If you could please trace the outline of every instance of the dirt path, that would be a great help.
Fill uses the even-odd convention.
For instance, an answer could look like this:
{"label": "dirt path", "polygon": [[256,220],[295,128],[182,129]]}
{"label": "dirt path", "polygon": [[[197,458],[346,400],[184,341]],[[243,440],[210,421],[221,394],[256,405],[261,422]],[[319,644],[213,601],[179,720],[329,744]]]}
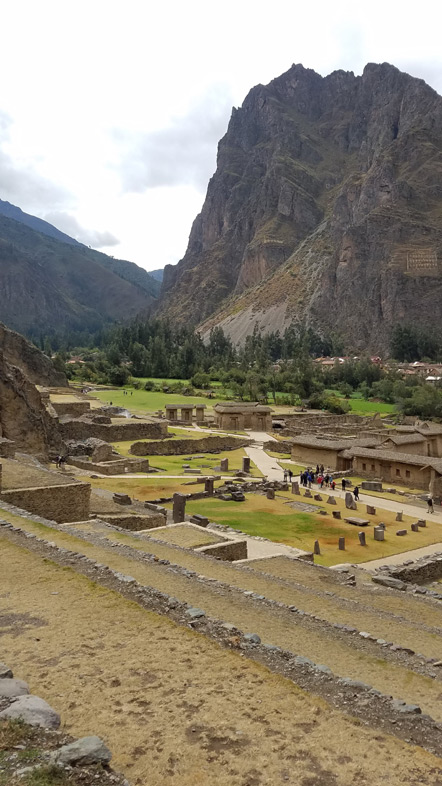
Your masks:
{"label": "dirt path", "polygon": [[249,786],[351,786],[357,784],[400,786],[440,786],[442,775],[441,760],[413,746],[368,729],[301,691],[290,682],[189,630],[181,628],[68,570],[3,540],[0,555],[2,583],[0,629],[2,658],[14,664],[16,672],[61,712],[72,735],[100,734],[114,751],[114,766],[122,770],[134,786]]}

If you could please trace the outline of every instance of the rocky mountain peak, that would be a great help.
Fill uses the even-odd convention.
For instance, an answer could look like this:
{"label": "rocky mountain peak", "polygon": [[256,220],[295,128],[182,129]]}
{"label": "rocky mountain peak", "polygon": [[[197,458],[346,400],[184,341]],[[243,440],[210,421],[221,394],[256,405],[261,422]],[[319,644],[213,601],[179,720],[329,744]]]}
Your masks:
{"label": "rocky mountain peak", "polygon": [[216,172],[209,182],[205,204],[193,224],[185,257],[175,266],[166,267],[160,312],[176,319],[206,321],[204,328],[221,323],[234,339],[240,339],[257,325],[265,329],[282,329],[293,321],[307,323],[322,331],[337,330],[354,348],[379,350],[386,347],[393,323],[408,318],[428,327],[440,320],[442,304],[441,278],[442,238],[440,220],[442,209],[442,99],[430,86],[387,63],[368,63],[360,77],[340,69],[324,77],[297,63],[267,85],[258,85],[250,91],[241,107],[233,111],[225,136],[219,142]]}

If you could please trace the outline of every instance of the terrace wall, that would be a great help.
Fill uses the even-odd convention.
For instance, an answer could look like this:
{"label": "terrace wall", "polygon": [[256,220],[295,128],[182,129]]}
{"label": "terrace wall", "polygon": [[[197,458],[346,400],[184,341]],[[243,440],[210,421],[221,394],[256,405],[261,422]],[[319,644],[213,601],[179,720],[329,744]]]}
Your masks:
{"label": "terrace wall", "polygon": [[130,449],[130,453],[134,455],[181,455],[216,452],[227,450],[234,450],[250,444],[251,440],[247,438],[213,435],[201,438],[202,439],[181,439],[156,442],[135,442]]}
{"label": "terrace wall", "polygon": [[124,420],[120,423],[104,424],[98,423],[88,420],[76,420],[72,419],[59,424],[60,431],[63,438],[71,440],[81,440],[93,437],[108,442],[127,441],[145,438],[160,439],[167,436],[167,426],[166,422],[153,422],[139,421],[134,419]]}
{"label": "terrace wall", "polygon": [[234,540],[223,543],[219,543],[201,547],[195,550],[201,553],[206,554],[221,560],[230,561],[234,561],[243,559],[247,559],[247,541]]}
{"label": "terrace wall", "polygon": [[10,504],[28,511],[33,514],[53,520],[59,523],[87,520],[89,516],[89,507],[91,488],[89,484],[79,482],[66,485],[57,485],[41,487],[26,488],[2,491],[0,495],[1,499]]}

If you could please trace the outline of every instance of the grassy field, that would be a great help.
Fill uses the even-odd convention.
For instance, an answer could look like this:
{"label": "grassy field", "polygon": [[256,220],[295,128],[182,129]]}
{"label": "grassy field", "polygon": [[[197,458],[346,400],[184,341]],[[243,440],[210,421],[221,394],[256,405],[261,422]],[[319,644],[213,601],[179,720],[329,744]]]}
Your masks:
{"label": "grassy field", "polygon": [[[312,551],[315,539],[319,540],[322,555],[315,556],[315,562],[328,566],[344,562],[359,563],[384,557],[439,542],[441,538],[441,526],[428,521],[427,527],[416,533],[409,531],[405,537],[397,537],[395,533],[400,528],[409,528],[413,518],[404,515],[402,524],[395,523],[395,512],[377,509],[375,517],[366,515],[364,504],[359,503],[357,512],[346,511],[344,500],[336,497],[337,505],[332,507],[326,503],[327,493],[322,494],[323,503],[307,500],[318,508],[327,510],[327,515],[299,512],[285,503],[303,499],[280,492],[273,501],[261,495],[248,494],[245,503],[226,502],[216,499],[195,500],[187,503],[186,512],[207,515],[214,521],[230,526],[247,534],[260,536],[304,550]],[[360,546],[358,537],[359,527],[346,523],[343,518],[350,515],[370,520],[372,526],[365,527],[367,547]],[[373,527],[382,521],[386,524],[386,533],[384,542],[374,541]],[[338,551],[338,537],[346,537],[346,551]],[[335,520],[331,514],[331,510],[341,510],[342,520]]]}
{"label": "grassy field", "polygon": [[[142,501],[147,501],[163,497],[171,497],[175,492],[186,494],[201,491],[204,487],[203,483],[194,484],[192,476],[180,479],[168,478],[153,478],[106,478],[88,479],[93,489],[95,488],[104,489],[109,491],[127,494],[133,498]],[[223,484],[221,481],[215,481],[215,488]]]}
{"label": "grassy field", "polygon": [[[97,397],[102,403],[107,404],[111,402],[115,406],[127,408],[135,412],[149,412],[153,413],[159,409],[164,409],[166,405],[180,404],[187,405],[205,404],[208,408],[214,406],[220,399],[215,398],[211,399],[201,396],[186,396],[175,394],[165,394],[161,392],[154,392],[142,390],[136,390],[129,387],[109,390],[94,390],[93,395]],[[124,390],[128,390],[128,395],[124,395]]]}
{"label": "grassy field", "polygon": [[[229,464],[229,470],[223,473],[223,475],[233,474],[242,468],[242,460],[246,455],[245,451],[242,447],[236,450],[224,451],[215,454],[211,453],[198,453],[199,459],[189,454],[165,456],[161,455],[148,455],[144,457],[149,460],[151,467],[158,468],[163,474],[178,475],[184,475],[183,464],[188,464],[193,469],[201,469],[201,474],[219,474],[219,470],[214,470],[214,467],[220,466],[220,460],[227,457]],[[113,448],[118,451],[121,455],[131,457],[130,448],[133,443],[132,441],[121,442],[113,443]],[[251,476],[256,477],[262,477],[262,473],[251,460]]]}

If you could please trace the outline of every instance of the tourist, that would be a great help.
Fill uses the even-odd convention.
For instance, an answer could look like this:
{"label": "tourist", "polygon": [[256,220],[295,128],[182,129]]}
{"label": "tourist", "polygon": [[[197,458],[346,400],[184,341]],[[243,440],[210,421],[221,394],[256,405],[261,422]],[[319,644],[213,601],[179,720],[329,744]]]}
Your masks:
{"label": "tourist", "polygon": [[317,463],[316,468],[316,475],[320,474],[319,473],[319,466]]}
{"label": "tourist", "polygon": [[312,483],[314,479],[312,475],[310,473],[308,476],[308,488],[311,489],[312,487]]}
{"label": "tourist", "polygon": [[429,513],[433,514],[434,512],[433,499],[430,497],[428,497],[427,502],[427,513]]}
{"label": "tourist", "polygon": [[334,480],[333,479],[330,485],[330,488],[334,491],[336,487],[336,484]]}
{"label": "tourist", "polygon": [[353,492],[355,501],[359,501],[359,487],[357,486],[356,485]]}
{"label": "tourist", "polygon": [[293,473],[291,469],[289,469],[288,472],[289,480],[291,484],[292,481]]}
{"label": "tourist", "polygon": [[346,487],[346,482],[345,478],[342,479],[341,488],[342,486],[342,491],[345,491]]}
{"label": "tourist", "polygon": [[284,469],[283,480],[284,483],[287,483],[287,479],[288,475],[287,469]]}
{"label": "tourist", "polygon": [[325,469],[323,464],[321,464],[320,469],[321,474],[323,475],[324,473],[324,469]]}

